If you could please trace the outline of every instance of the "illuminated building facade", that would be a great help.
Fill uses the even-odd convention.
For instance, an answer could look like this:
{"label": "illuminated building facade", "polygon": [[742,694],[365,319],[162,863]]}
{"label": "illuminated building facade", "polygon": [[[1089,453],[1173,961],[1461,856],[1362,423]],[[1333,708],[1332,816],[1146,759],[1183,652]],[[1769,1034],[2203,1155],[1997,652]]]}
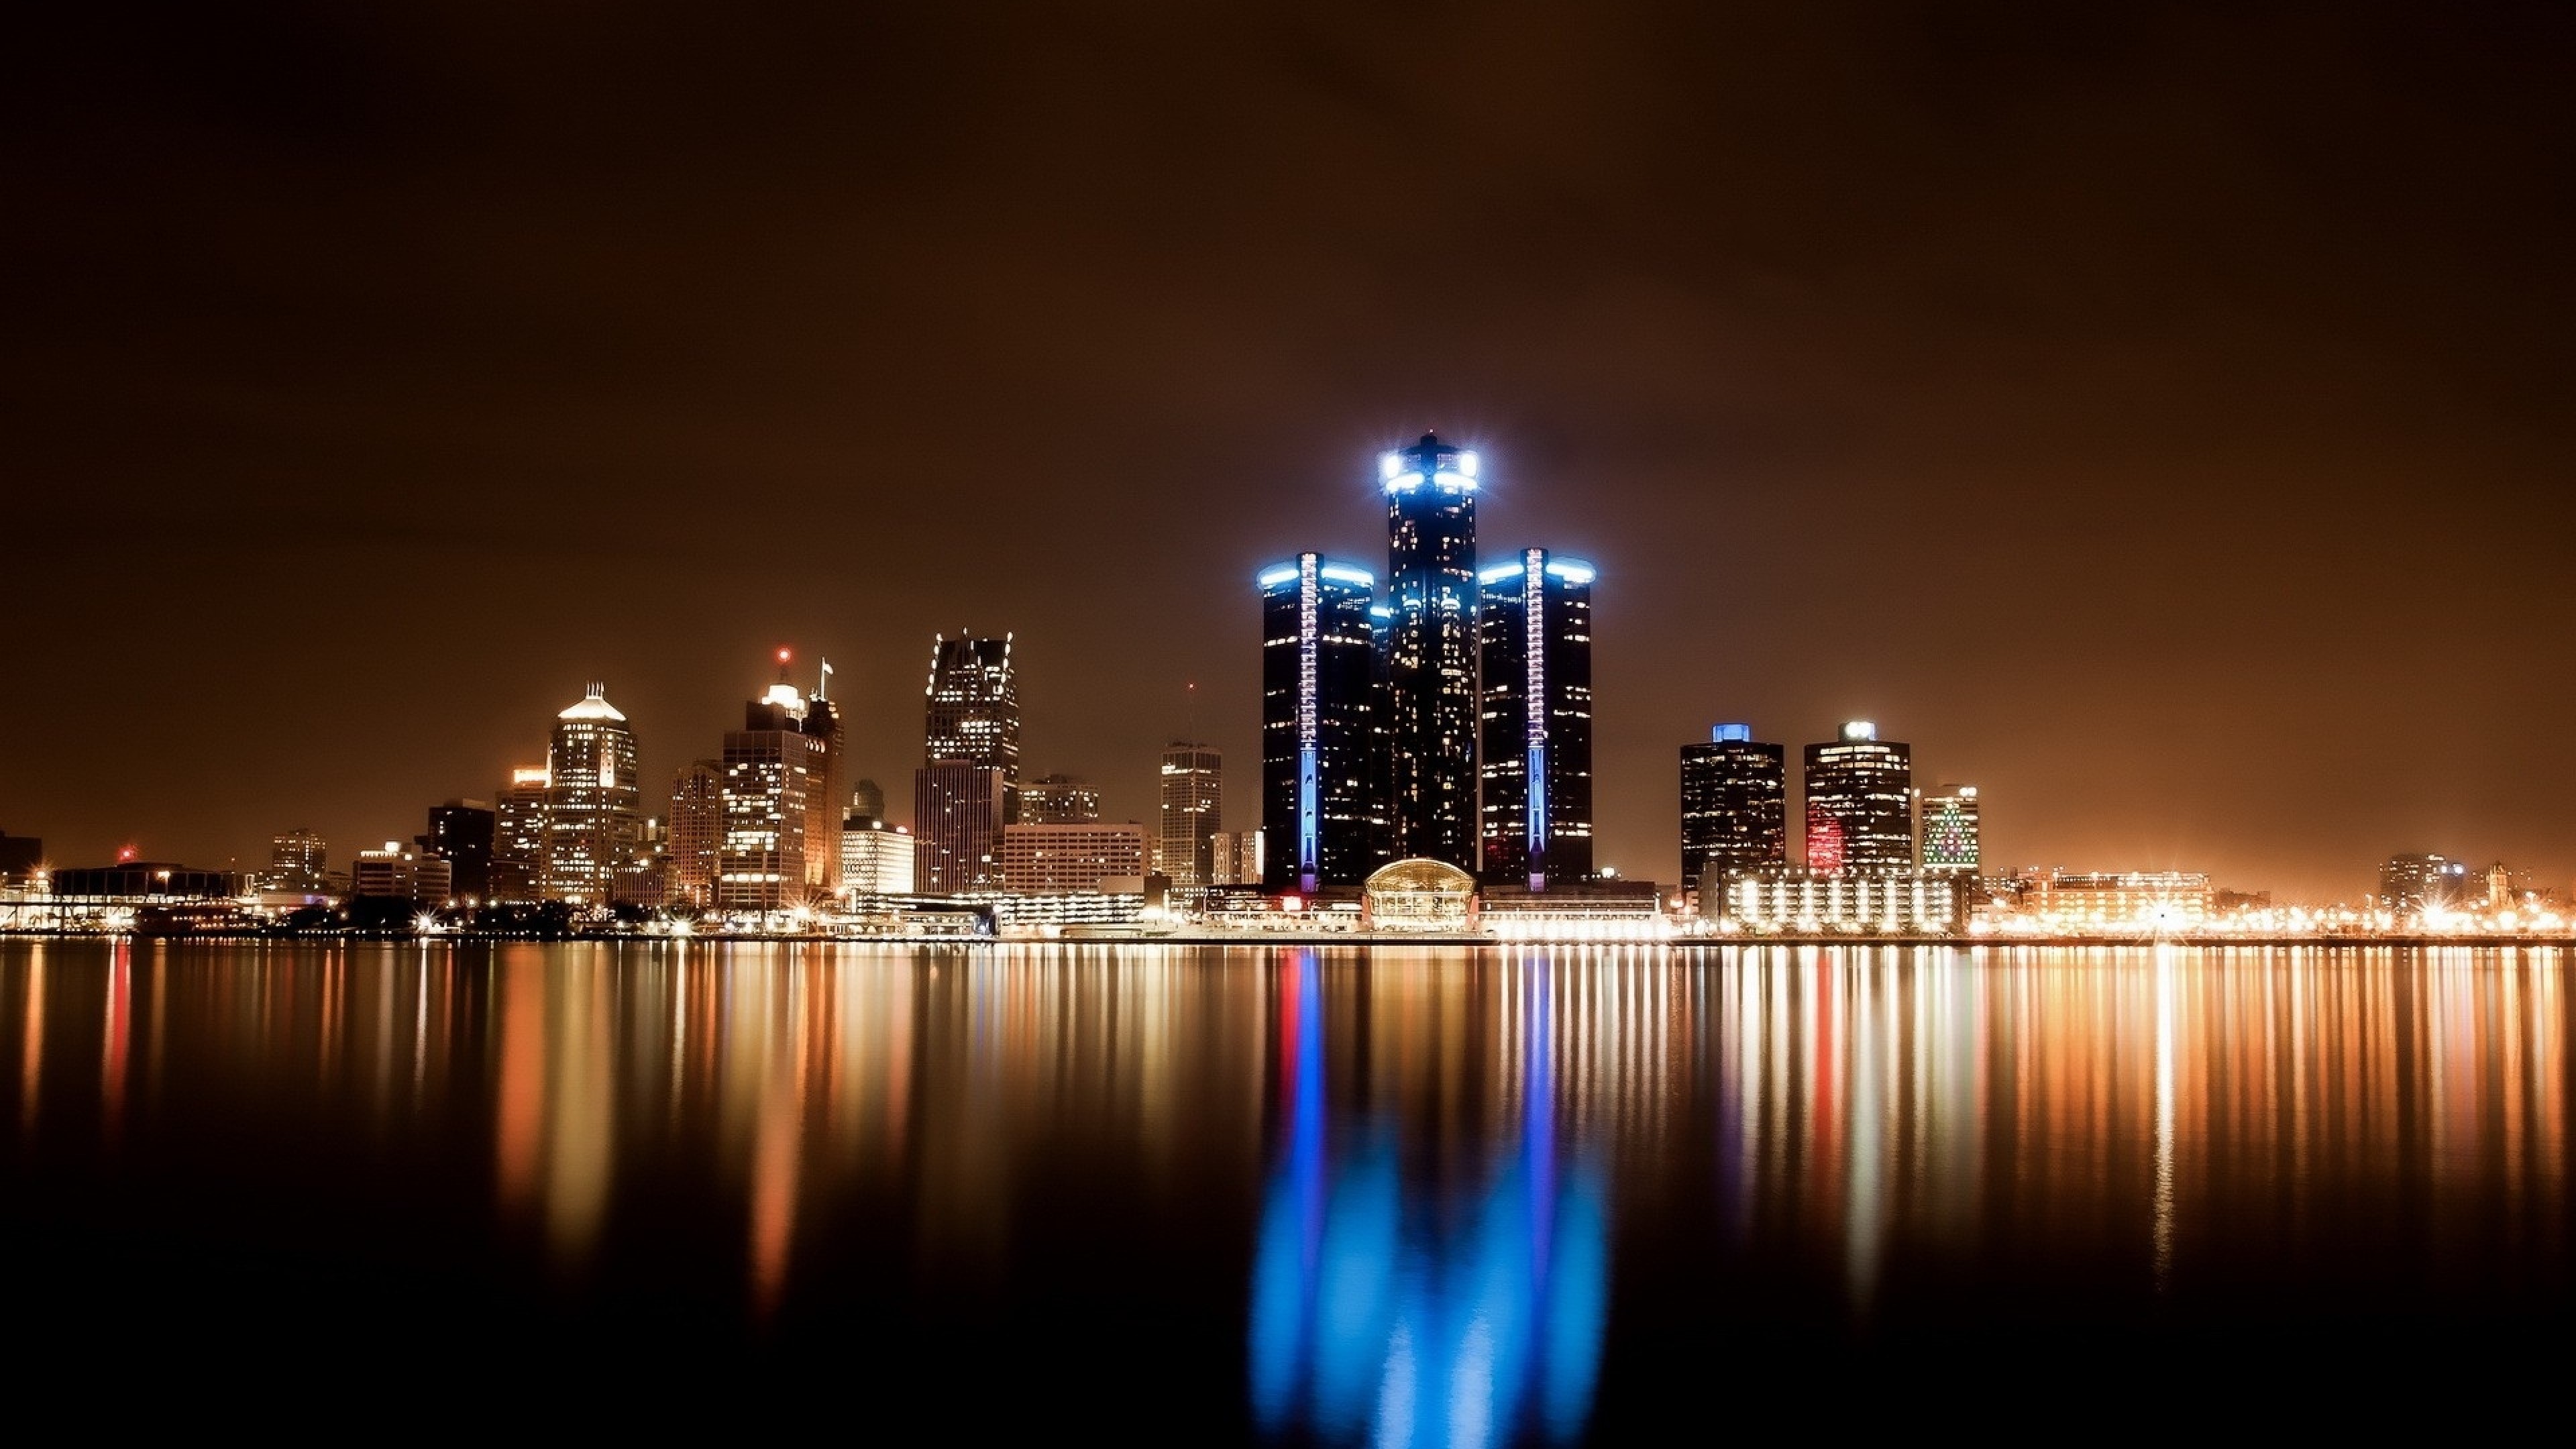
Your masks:
{"label": "illuminated building facade", "polygon": [[2380,868],[2378,886],[2380,908],[2401,914],[2452,906],[2467,890],[2467,868],[2464,862],[2450,860],[2440,854],[2414,853],[2391,856]]}
{"label": "illuminated building facade", "polygon": [[1020,780],[1021,713],[1012,658],[1012,635],[999,637],[936,637],[925,707],[925,763],[959,762],[1001,769],[1014,819]]}
{"label": "illuminated building facade", "polygon": [[543,870],[547,847],[547,801],[550,779],[545,767],[518,767],[496,797],[496,828],[490,899],[500,902],[528,902],[543,899]]}
{"label": "illuminated building facade", "polygon": [[1910,750],[1906,744],[1878,740],[1876,726],[1867,720],[1845,723],[1836,742],[1808,745],[1803,752],[1807,866],[1820,872],[1911,869],[1915,865]]}
{"label": "illuminated building facade", "polygon": [[361,851],[351,872],[351,894],[358,899],[405,901],[437,906],[452,895],[452,873],[448,862],[417,848],[389,840],[381,850]]}
{"label": "illuminated building facade", "polygon": [[1222,753],[1202,743],[1175,741],[1162,752],[1159,775],[1159,808],[1154,870],[1170,879],[1170,892],[1183,904],[1195,906],[1207,887],[1215,883],[1212,836],[1222,824]]}
{"label": "illuminated building facade", "polygon": [[1479,821],[1482,875],[1488,881],[1525,881],[1532,891],[1589,877],[1593,868],[1591,631],[1593,567],[1578,559],[1552,559],[1545,549],[1532,548],[1478,575],[1482,682]]}
{"label": "illuminated building facade", "polygon": [[933,762],[916,771],[914,796],[917,888],[920,893],[945,895],[1000,887],[995,855],[1011,798],[1006,774],[998,767],[955,761]]}
{"label": "illuminated building facade", "polygon": [[842,843],[842,877],[844,893],[855,896],[911,895],[916,889],[916,841],[909,831],[888,825],[881,819],[853,815],[846,820]]}
{"label": "illuminated building facade", "polygon": [[673,780],[665,847],[669,870],[668,903],[705,907],[715,905],[718,864],[725,834],[724,760],[696,760],[678,770]]}
{"label": "illuminated building facade", "polygon": [[1682,877],[1697,882],[1705,873],[1785,864],[1787,857],[1785,751],[1782,745],[1753,740],[1749,724],[1725,723],[1712,726],[1709,741],[1680,747]]}
{"label": "illuminated building facade", "polygon": [[2016,911],[2049,928],[2063,930],[2112,929],[2150,931],[2202,926],[2210,915],[2213,893],[2207,874],[2188,872],[2072,873],[2056,872],[2025,880]]}
{"label": "illuminated building facade", "polygon": [[604,698],[604,684],[589,684],[584,698],[559,713],[549,748],[542,887],[548,897],[592,904],[608,902],[615,872],[633,857],[640,845],[643,823],[637,745],[625,716]]}
{"label": "illuminated building facade", "polygon": [[1016,894],[1049,895],[1102,890],[1104,877],[1142,878],[1151,844],[1146,827],[1140,824],[1094,822],[1078,824],[1009,824],[1002,828],[998,862],[1000,889]]}
{"label": "illuminated building facade", "polygon": [[1381,455],[1380,480],[1388,507],[1387,637],[1383,651],[1387,705],[1389,853],[1395,858],[1438,859],[1470,870],[1476,865],[1478,608],[1475,524],[1480,457],[1425,434],[1417,444]]}
{"label": "illuminated building facade", "polygon": [[1263,630],[1262,813],[1265,886],[1310,893],[1322,886],[1357,886],[1376,864],[1382,826],[1374,651],[1370,613],[1374,579],[1363,569],[1306,552],[1258,574]]}
{"label": "illuminated building facade", "polygon": [[1211,838],[1211,886],[1260,885],[1264,875],[1264,832],[1259,829],[1237,832],[1217,832]]}
{"label": "illuminated building facade", "polygon": [[1728,930],[1767,933],[1818,934],[1946,935],[1960,930],[1965,922],[1963,877],[1931,874],[1909,869],[1842,868],[1838,870],[1774,866],[1710,873],[1702,877],[1700,914]]}
{"label": "illuminated building facade", "polygon": [[1048,774],[1026,784],[1021,788],[1018,820],[1023,823],[1050,824],[1076,824],[1097,821],[1100,816],[1100,798],[1098,790],[1082,779],[1060,774]]}
{"label": "illuminated building facade", "polygon": [[787,660],[781,651],[781,679],[747,705],[743,729],[725,734],[721,754],[723,826],[717,861],[716,906],[727,911],[780,911],[808,904],[834,891],[840,874],[840,726],[837,711],[822,697],[808,699],[783,677]]}
{"label": "illuminated building facade", "polygon": [[1919,863],[1926,873],[1974,877],[1979,872],[1981,864],[1980,803],[1977,786],[1944,784],[1922,798],[1919,810]]}
{"label": "illuminated building facade", "polygon": [[273,836],[270,866],[253,878],[256,888],[266,891],[318,894],[326,890],[329,873],[326,841],[319,835],[301,827]]}
{"label": "illuminated building facade", "polygon": [[416,839],[422,851],[446,862],[450,871],[449,894],[478,901],[489,899],[497,815],[492,806],[480,801],[457,799],[429,808],[426,832]]}

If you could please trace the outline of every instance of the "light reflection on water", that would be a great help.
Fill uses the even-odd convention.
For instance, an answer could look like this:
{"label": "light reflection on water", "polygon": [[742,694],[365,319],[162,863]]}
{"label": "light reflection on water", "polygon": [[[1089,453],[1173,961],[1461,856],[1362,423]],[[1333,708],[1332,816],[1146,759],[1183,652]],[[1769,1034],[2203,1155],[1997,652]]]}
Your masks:
{"label": "light reflection on water", "polygon": [[[1571,1438],[1678,1384],[1658,1343],[1756,1344],[1782,1323],[1969,1333],[2007,1286],[2024,1316],[2163,1325],[2312,1293],[2413,1294],[2472,1317],[2497,1305],[2564,1316],[2569,1009],[2557,950],[2151,949],[1336,950],[1077,946],[913,950],[721,945],[229,945],[0,941],[0,1087],[17,1093],[0,1153],[0,1227],[138,1242],[172,1230],[148,1208],[174,1194],[222,1208],[257,1248],[361,1262],[434,1237],[517,1301],[588,1324],[642,1300],[776,1347],[942,1329],[1004,1356],[1037,1352],[1030,1312],[1119,1316],[1118,1363],[1157,1356],[1234,1407],[1232,1431],[1419,1444]],[[317,1202],[356,1226],[319,1248],[267,1222]]]}

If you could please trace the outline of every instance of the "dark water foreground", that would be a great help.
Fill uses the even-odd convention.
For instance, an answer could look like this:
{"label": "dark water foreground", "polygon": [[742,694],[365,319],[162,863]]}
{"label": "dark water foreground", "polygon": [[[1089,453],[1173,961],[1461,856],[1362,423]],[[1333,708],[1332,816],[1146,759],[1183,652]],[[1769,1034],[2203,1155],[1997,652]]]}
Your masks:
{"label": "dark water foreground", "polygon": [[1703,1439],[1885,1428],[2097,1435],[2539,1412],[2561,1424],[2571,1316],[2569,982],[2555,949],[1408,949],[658,945],[345,946],[0,942],[0,1225],[16,1395],[74,1395],[132,1417],[297,1420],[366,1404],[372,1427],[530,1413],[587,1425],[831,1426],[856,1438],[1107,1430],[1135,1438],[1452,1444]]}

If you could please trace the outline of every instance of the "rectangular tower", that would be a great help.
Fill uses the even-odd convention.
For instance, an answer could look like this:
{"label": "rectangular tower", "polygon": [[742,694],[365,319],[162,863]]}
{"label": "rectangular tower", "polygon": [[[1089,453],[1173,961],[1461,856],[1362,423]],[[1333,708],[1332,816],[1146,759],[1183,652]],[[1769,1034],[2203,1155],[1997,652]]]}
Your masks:
{"label": "rectangular tower", "polygon": [[1919,813],[1919,865],[1926,873],[1974,877],[1981,869],[1981,827],[1979,790],[1975,785],[1943,784],[1921,799]]}
{"label": "rectangular tower", "polygon": [[1591,630],[1593,567],[1577,559],[1551,559],[1546,550],[1533,548],[1479,575],[1481,656],[1480,870],[1490,883],[1525,883],[1532,891],[1589,877],[1593,870]]}
{"label": "rectangular tower", "polygon": [[1170,879],[1170,895],[1182,904],[1195,908],[1208,886],[1215,883],[1212,859],[1212,837],[1222,825],[1222,753],[1202,743],[1175,741],[1162,752],[1160,764],[1158,829],[1153,868]]}

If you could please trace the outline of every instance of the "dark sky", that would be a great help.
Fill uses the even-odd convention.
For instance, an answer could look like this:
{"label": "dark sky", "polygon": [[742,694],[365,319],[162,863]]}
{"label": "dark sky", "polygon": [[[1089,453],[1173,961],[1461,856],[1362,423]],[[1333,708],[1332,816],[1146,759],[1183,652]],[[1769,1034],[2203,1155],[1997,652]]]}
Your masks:
{"label": "dark sky", "polygon": [[1634,875],[1676,872],[1675,747],[1725,718],[1797,746],[1858,715],[1915,746],[1919,777],[1983,784],[1992,861],[2190,869],[2300,897],[2358,896],[2385,853],[2421,848],[2575,874],[2568,557],[2576,14],[2561,6],[1451,6],[534,5],[83,8],[80,33],[19,34],[1,61],[0,583],[10,604],[0,700],[0,824],[82,864],[131,839],[153,858],[258,859],[272,831],[309,822],[344,855],[541,758],[550,717],[597,677],[639,726],[650,786],[713,746],[782,643],[831,658],[856,717],[856,766],[907,803],[932,632],[1017,631],[1031,768],[1091,775],[1118,817],[1149,815],[1155,749],[1191,721],[1230,758],[1230,824],[1256,824],[1257,566],[1306,546],[1384,563],[1373,453],[1431,427],[1486,452],[1485,545],[1544,544],[1597,561],[1601,857]]}

